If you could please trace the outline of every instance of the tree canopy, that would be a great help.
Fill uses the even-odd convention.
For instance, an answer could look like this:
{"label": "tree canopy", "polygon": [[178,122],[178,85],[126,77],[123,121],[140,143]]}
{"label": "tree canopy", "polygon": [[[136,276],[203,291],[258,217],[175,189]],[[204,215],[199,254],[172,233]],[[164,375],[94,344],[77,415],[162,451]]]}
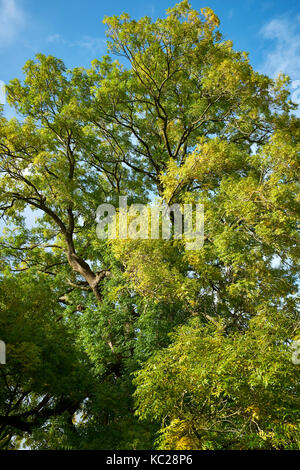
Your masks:
{"label": "tree canopy", "polygon": [[[17,118],[8,120],[0,115],[0,215],[7,225],[0,239],[0,334],[7,347],[7,365],[0,365],[0,448],[18,449],[21,444],[36,449],[300,449],[299,366],[291,361],[291,341],[300,337],[298,282],[299,246],[299,119],[295,115],[296,105],[289,99],[289,77],[281,75],[274,80],[253,70],[246,52],[235,51],[232,42],[222,38],[217,17],[209,7],[195,12],[186,0],[169,9],[165,18],[133,20],[126,14],[106,19],[108,42],[107,55],[92,62],[90,70],[80,67],[69,70],[59,58],[38,54],[24,65],[24,80],[13,79],[7,86],[7,100],[15,109]],[[128,203],[150,204],[155,198],[168,204],[203,204],[205,217],[204,246],[199,250],[187,250],[183,239],[157,240],[126,239],[102,240],[97,237],[95,213],[101,203],[118,204],[119,196],[128,196]],[[28,211],[35,216],[35,223],[28,224]]]}

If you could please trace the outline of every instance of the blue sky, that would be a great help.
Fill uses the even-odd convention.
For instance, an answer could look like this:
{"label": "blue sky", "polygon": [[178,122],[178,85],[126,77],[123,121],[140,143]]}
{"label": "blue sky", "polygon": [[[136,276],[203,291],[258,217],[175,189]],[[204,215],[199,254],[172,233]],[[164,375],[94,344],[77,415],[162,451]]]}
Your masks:
{"label": "blue sky", "polygon": [[[143,3],[136,0],[106,2],[96,0],[0,0],[0,80],[6,82],[17,76],[21,77],[21,69],[25,62],[39,52],[51,54],[63,59],[68,67],[81,66],[89,66],[91,60],[105,54],[105,26],[101,23],[104,16],[117,15],[125,11],[135,18],[147,15],[154,18],[164,15],[166,9],[176,3],[169,0],[156,0]],[[221,20],[221,30],[225,38],[233,40],[235,48],[249,52],[252,65],[258,70],[273,76],[281,70],[291,75],[293,80],[300,80],[300,0],[193,0],[191,5],[196,9],[206,6],[212,7]]]}

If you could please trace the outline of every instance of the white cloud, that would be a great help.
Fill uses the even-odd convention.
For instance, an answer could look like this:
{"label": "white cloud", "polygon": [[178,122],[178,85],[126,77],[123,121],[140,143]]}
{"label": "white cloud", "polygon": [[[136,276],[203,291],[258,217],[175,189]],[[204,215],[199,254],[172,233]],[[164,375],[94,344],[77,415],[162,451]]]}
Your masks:
{"label": "white cloud", "polygon": [[47,37],[46,40],[49,43],[58,43],[70,47],[77,47],[86,49],[93,53],[96,53],[103,50],[106,44],[106,40],[102,38],[95,37],[89,36],[84,36],[80,39],[76,41],[71,41],[64,39],[60,34],[56,33]]}
{"label": "white cloud", "polygon": [[93,37],[89,36],[84,36],[83,38],[75,43],[75,46],[82,47],[87,49],[94,53],[103,50],[106,44],[106,40],[102,38]]}
{"label": "white cloud", "polygon": [[265,25],[261,32],[265,39],[273,41],[274,47],[267,53],[265,61],[260,71],[274,78],[280,73],[284,73],[290,76],[291,80],[292,80],[290,89],[291,93],[291,98],[293,102],[298,104],[298,108],[295,112],[296,115],[300,117],[300,35],[299,31],[300,21],[300,14],[293,19],[286,17],[274,18]]}
{"label": "white cloud", "polygon": [[280,72],[288,74],[294,81],[300,79],[300,35],[299,31],[300,21],[300,14],[293,19],[293,20],[286,17],[275,18],[268,22],[263,28],[261,32],[265,39],[273,41],[274,47],[267,53],[265,63],[264,63],[261,71],[273,77],[277,76]]}
{"label": "white cloud", "polygon": [[46,41],[50,43],[61,42],[62,40],[61,35],[57,33],[52,35],[51,35],[46,38]]}
{"label": "white cloud", "polygon": [[20,29],[24,23],[24,13],[17,1],[18,0],[0,0],[0,48],[7,45],[13,41],[17,34]]}

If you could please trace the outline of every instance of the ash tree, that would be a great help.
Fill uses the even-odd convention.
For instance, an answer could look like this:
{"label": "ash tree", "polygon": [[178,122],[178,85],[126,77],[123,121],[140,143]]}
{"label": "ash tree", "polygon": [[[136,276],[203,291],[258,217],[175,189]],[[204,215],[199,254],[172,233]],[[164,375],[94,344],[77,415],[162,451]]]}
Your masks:
{"label": "ash tree", "polygon": [[[289,98],[289,77],[281,75],[274,80],[253,70],[246,53],[233,50],[232,42],[222,38],[217,17],[209,7],[196,12],[185,0],[167,11],[166,18],[132,20],[127,14],[107,18],[108,55],[92,62],[90,70],[79,67],[68,71],[61,60],[40,54],[24,65],[24,80],[12,80],[7,87],[7,100],[16,110],[17,119],[0,118],[0,211],[6,227],[0,241],[0,313],[1,339],[7,343],[7,365],[0,365],[0,447],[16,449],[23,443],[33,449],[253,449],[299,449],[299,366],[291,362],[291,341],[299,338],[299,316],[297,312],[297,271],[299,252],[297,221],[299,210],[299,120],[294,113],[296,106]],[[95,213],[101,203],[118,204],[119,196],[128,196],[128,203],[150,203],[155,198],[168,204],[204,204],[205,218],[204,246],[199,250],[188,250],[184,238],[165,240],[97,239]]]}

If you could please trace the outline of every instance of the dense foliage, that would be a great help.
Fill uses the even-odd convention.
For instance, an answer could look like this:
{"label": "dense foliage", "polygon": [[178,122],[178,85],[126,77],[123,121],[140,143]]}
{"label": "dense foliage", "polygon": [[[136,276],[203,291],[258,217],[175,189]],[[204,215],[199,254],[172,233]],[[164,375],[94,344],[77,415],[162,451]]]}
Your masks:
{"label": "dense foliage", "polygon": [[[12,80],[7,87],[8,101],[15,109],[19,119],[0,118],[0,211],[7,226],[0,240],[0,337],[7,345],[7,365],[0,365],[0,448],[16,448],[24,444],[34,449],[194,449],[300,449],[299,366],[291,362],[290,342],[298,338],[300,322],[297,306],[297,272],[299,257],[297,218],[299,211],[299,120],[293,113],[297,106],[289,100],[289,78],[283,75],[274,80],[253,70],[246,53],[234,51],[231,42],[221,38],[218,18],[209,8],[196,12],[185,0],[155,22],[147,17],[135,21],[125,14],[107,19],[108,55],[92,63],[91,69],[67,69],[61,60],[40,54],[26,63],[24,81]],[[128,196],[128,203],[149,203],[156,198],[167,203],[204,203],[205,219],[204,245],[201,250],[186,250],[185,239],[155,240],[124,239],[102,240],[96,236],[95,211],[104,201],[117,206],[119,196]]]}

